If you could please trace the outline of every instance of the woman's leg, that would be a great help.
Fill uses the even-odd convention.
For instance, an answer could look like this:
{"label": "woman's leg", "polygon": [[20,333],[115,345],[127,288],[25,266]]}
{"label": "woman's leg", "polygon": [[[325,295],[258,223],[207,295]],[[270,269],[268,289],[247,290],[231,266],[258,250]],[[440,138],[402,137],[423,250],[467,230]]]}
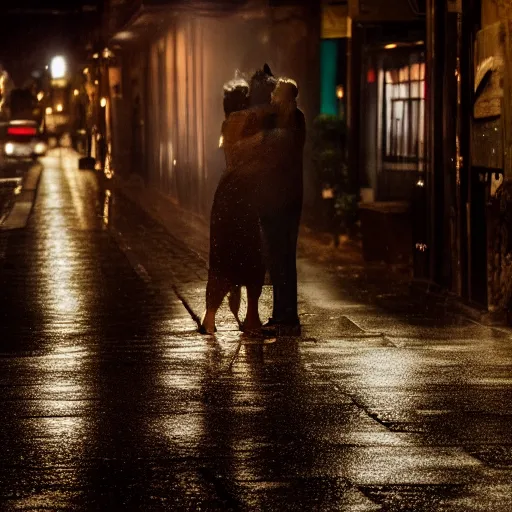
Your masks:
{"label": "woman's leg", "polygon": [[206,291],[206,311],[203,317],[201,325],[200,332],[206,334],[212,334],[216,331],[215,322],[216,313],[230,289],[230,284],[228,280],[210,271]]}
{"label": "woman's leg", "polygon": [[228,301],[230,309],[234,316],[237,322],[239,327],[241,326],[240,318],[239,317],[239,313],[241,302],[241,288],[238,284],[234,286],[232,286],[229,292]]}
{"label": "woman's leg", "polygon": [[262,324],[259,315],[259,299],[261,295],[262,289],[262,285],[248,285],[247,288],[247,314],[243,324],[243,331],[249,331],[256,330],[260,329]]}

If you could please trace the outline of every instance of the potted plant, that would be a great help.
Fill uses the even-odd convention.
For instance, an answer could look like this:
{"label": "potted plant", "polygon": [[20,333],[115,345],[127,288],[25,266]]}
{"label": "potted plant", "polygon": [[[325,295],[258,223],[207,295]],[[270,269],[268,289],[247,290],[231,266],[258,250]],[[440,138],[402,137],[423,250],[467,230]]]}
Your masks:
{"label": "potted plant", "polygon": [[339,242],[339,235],[346,233],[350,234],[357,218],[357,197],[351,189],[348,166],[346,160],[346,129],[344,121],[333,115],[320,114],[314,121],[312,135],[313,144],[312,151],[313,166],[315,173],[316,183],[317,211],[322,212],[317,222],[321,229],[332,233],[336,247]]}

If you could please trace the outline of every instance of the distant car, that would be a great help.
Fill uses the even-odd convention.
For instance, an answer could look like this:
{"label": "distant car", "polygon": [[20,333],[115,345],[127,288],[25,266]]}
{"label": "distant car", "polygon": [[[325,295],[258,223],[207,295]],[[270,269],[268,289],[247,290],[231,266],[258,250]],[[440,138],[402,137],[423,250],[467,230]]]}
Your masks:
{"label": "distant car", "polygon": [[46,154],[47,150],[47,142],[45,134],[41,130],[37,122],[30,120],[13,120],[8,123],[3,146],[3,152],[6,158],[10,159],[13,158],[30,158],[35,159]]}

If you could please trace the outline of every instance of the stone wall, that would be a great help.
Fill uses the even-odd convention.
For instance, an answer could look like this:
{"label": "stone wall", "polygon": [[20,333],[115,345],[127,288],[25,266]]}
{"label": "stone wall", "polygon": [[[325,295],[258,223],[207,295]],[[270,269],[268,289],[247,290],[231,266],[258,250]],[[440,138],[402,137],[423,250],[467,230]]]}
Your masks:
{"label": "stone wall", "polygon": [[[487,72],[488,79],[484,80],[476,99],[474,114],[477,128],[473,132],[473,164],[496,170],[500,169],[500,174],[491,172],[486,175],[488,184],[487,243],[488,310],[499,318],[508,317],[512,306],[512,124],[512,0],[483,0],[482,5],[482,29],[477,37],[476,66],[476,83]],[[484,152],[478,150],[486,146],[488,158],[483,158]]]}

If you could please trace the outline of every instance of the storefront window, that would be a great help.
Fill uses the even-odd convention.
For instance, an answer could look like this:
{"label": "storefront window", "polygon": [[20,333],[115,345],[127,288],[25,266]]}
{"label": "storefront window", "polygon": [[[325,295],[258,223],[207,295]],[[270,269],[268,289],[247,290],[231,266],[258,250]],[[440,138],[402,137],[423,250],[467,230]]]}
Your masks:
{"label": "storefront window", "polygon": [[421,62],[412,62],[404,66],[388,69],[384,71],[383,117],[385,121],[384,135],[385,139],[384,150],[384,159],[388,161],[403,161],[418,162],[424,158],[424,126],[425,104],[425,64]]}

